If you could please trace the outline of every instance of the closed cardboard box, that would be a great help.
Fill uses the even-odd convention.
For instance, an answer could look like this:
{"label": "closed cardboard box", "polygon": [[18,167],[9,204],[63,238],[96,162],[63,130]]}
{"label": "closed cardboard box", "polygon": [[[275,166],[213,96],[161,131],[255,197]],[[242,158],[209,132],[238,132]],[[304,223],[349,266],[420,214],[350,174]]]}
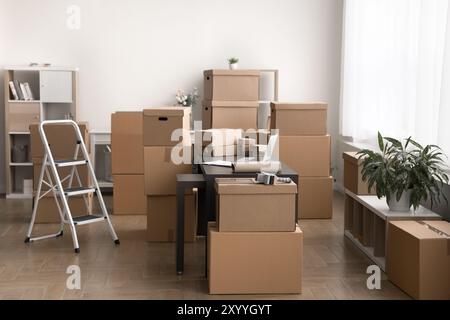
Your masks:
{"label": "closed cardboard box", "polygon": [[209,288],[210,294],[300,294],[302,290],[303,234],[299,227],[295,232],[218,232],[217,227],[211,223],[208,229],[208,266]]}
{"label": "closed cardboard box", "polygon": [[112,157],[112,174],[115,175],[122,174],[129,175],[133,174],[140,175],[144,174],[143,157],[143,112],[116,112],[111,115],[111,135]]}
{"label": "closed cardboard box", "polygon": [[[178,144],[182,139],[186,145],[190,140],[190,123],[191,109],[188,107],[155,107],[144,110],[143,129],[143,140],[144,146],[173,146]],[[172,135],[176,129],[182,130],[176,138],[176,141],[172,141]]]}
{"label": "closed cardboard box", "polygon": [[295,183],[285,184],[266,185],[256,184],[253,178],[217,178],[215,183],[216,197],[216,219],[219,232],[294,232],[296,228],[295,212],[296,208],[297,185]]}
{"label": "closed cardboard box", "polygon": [[271,129],[278,129],[281,136],[282,135],[288,136],[303,135],[327,135],[327,103],[289,103],[273,102],[271,105]]}
{"label": "closed cardboard box", "polygon": [[143,215],[147,214],[147,198],[145,192],[145,182],[144,175],[114,175],[113,211],[115,215]]}
{"label": "closed cardboard box", "polygon": [[375,186],[372,188],[372,192],[369,192],[368,188],[368,184],[362,180],[362,176],[361,171],[362,160],[359,160],[358,158],[357,152],[343,152],[344,166],[344,187],[350,191],[357,195],[376,195]]}
{"label": "closed cardboard box", "polygon": [[204,73],[204,99],[207,100],[230,101],[259,101],[259,92],[260,70],[206,70]]}
{"label": "closed cardboard box", "polygon": [[289,166],[289,167],[298,172],[299,176],[304,177],[330,177],[331,157],[331,139],[329,135],[325,136],[279,136],[279,144],[280,160]]}
{"label": "closed cardboard box", "polygon": [[299,213],[299,219],[332,219],[333,213],[333,177],[299,177],[298,197]]}
{"label": "closed cardboard box", "polygon": [[[187,174],[192,173],[192,164],[175,164],[172,159],[172,147],[144,147],[144,161],[145,183],[145,193],[148,195],[176,195],[176,174]],[[177,154],[181,157],[186,156],[187,161],[192,158],[191,147],[187,146],[182,149],[183,151]]]}
{"label": "closed cardboard box", "polygon": [[[60,216],[55,200],[53,196],[45,197],[39,200],[38,208],[35,223],[54,223],[60,224],[61,220]],[[86,215],[92,213],[92,195],[85,196],[88,203],[88,209],[83,198],[84,197],[71,197],[68,202],[72,217],[76,217]]]}
{"label": "closed cardboard box", "polygon": [[[176,196],[149,196],[147,199],[147,240],[151,242],[172,242],[176,241],[177,204]],[[185,195],[185,242],[194,242],[196,239],[197,225],[196,202],[196,194]]]}
{"label": "closed cardboard box", "polygon": [[[91,186],[91,178],[86,165],[82,166],[76,166],[76,169],[80,178],[81,186],[78,180],[76,174],[74,174],[72,183],[72,187]],[[42,158],[32,159],[33,163],[33,190],[37,191],[39,180],[40,175],[42,168]],[[63,167],[61,168],[57,168],[58,174],[62,182],[63,188],[67,188],[69,185],[69,179],[64,179],[71,174],[72,167]],[[55,182],[54,177],[52,171],[50,167],[47,168],[51,176],[52,181]],[[41,189],[43,191],[49,190],[49,187],[43,183]],[[49,182],[46,173],[44,176],[45,181]],[[52,197],[52,194],[47,195]]]}
{"label": "closed cardboard box", "polygon": [[[77,137],[74,128],[70,125],[58,125],[48,125],[44,127],[47,139],[54,158],[56,160],[73,159],[77,143]],[[30,127],[31,154],[31,158],[44,158],[44,150],[39,131],[39,124],[31,124]],[[86,147],[88,153],[90,149],[88,124],[80,122],[78,125]],[[79,158],[83,157],[80,148]]]}
{"label": "closed cardboard box", "polygon": [[203,101],[203,129],[223,129],[227,128],[232,129],[241,129],[245,130],[252,129],[257,129],[257,114],[259,103],[256,101]]}
{"label": "closed cardboard box", "polygon": [[443,221],[426,221],[422,222],[414,221],[395,221],[389,223],[388,230],[388,237],[386,265],[389,280],[412,297],[416,299],[427,300],[450,300],[450,223]]}

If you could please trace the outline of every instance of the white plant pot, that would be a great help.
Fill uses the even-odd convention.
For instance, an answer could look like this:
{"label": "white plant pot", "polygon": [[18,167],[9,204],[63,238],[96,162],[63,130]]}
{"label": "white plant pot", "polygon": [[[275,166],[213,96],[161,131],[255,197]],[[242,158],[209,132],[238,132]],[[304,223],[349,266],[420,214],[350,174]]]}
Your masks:
{"label": "white plant pot", "polygon": [[409,191],[403,192],[402,196],[399,201],[397,201],[396,196],[396,194],[392,194],[390,198],[390,201],[386,201],[391,211],[396,212],[410,212],[411,208],[410,200],[412,191],[408,190]]}
{"label": "white plant pot", "polygon": [[238,69],[238,64],[236,63],[232,64],[229,64],[229,66],[230,70],[234,70]]}

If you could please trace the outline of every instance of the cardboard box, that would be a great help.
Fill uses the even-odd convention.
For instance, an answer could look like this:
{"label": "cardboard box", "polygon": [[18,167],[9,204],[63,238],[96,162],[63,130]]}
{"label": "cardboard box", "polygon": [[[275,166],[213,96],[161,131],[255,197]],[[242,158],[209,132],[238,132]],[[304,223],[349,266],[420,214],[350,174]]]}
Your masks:
{"label": "cardboard box", "polygon": [[260,70],[206,70],[204,73],[204,99],[207,100],[230,101],[259,101],[259,94]]}
{"label": "cardboard box", "polygon": [[144,116],[143,121],[143,140],[144,146],[173,146],[178,144],[181,140],[172,141],[171,137],[173,132],[178,129],[182,129],[181,135],[185,144],[190,144],[190,123],[191,109],[188,107],[155,107],[153,108],[145,109],[143,112]]}
{"label": "cardboard box", "polygon": [[147,215],[147,198],[145,192],[145,180],[144,175],[114,175],[114,183],[113,206],[113,213],[116,215]]}
{"label": "cardboard box", "polygon": [[376,195],[375,188],[372,188],[372,192],[369,192],[368,188],[368,184],[362,180],[361,168],[362,160],[358,160],[357,152],[343,152],[344,166],[344,188],[347,189],[357,195]]}
{"label": "cardboard box", "polygon": [[[38,208],[35,223],[51,223],[60,224],[61,220],[60,216],[55,200],[53,196],[49,197],[45,197],[39,200]],[[86,215],[92,213],[92,195],[85,196],[89,205],[87,210],[83,197],[71,197],[69,200],[69,209],[70,207],[72,217],[76,217]]]}
{"label": "cardboard box", "polygon": [[211,223],[208,229],[207,247],[208,255],[208,273],[210,294],[300,294],[302,290],[303,239],[303,234],[299,227],[295,232],[260,232],[256,233],[234,232],[218,232],[215,225]]}
{"label": "cardboard box", "polygon": [[[172,147],[144,147],[144,161],[145,183],[145,193],[148,195],[176,195],[176,174],[187,174],[192,173],[192,164],[175,164],[171,159]],[[192,158],[191,147],[184,147],[185,153],[183,151],[182,157],[189,153],[189,158]]]}
{"label": "cardboard box", "polygon": [[257,113],[259,105],[258,101],[203,101],[203,129],[223,129],[227,128],[232,129],[257,129]]}
{"label": "cardboard box", "polygon": [[[40,175],[42,167],[42,158],[32,159],[33,165],[33,190],[37,191],[39,180]],[[76,166],[81,182],[82,186],[91,186],[91,178],[86,165],[82,166]],[[61,168],[57,168],[57,170],[61,180],[70,175],[72,168],[70,167],[63,167]],[[72,183],[72,187],[79,187],[80,185],[77,179],[75,173]],[[63,188],[68,188],[68,180],[62,181]],[[43,183],[41,189],[44,191],[49,190],[49,187]],[[52,181],[55,181],[50,166],[48,169],[51,175]],[[48,182],[47,176],[44,175],[45,180]],[[47,197],[52,197],[52,194],[48,194]]]}
{"label": "cardboard box", "polygon": [[423,222],[413,221],[395,221],[389,223],[388,230],[388,237],[386,265],[389,280],[412,297],[416,299],[427,300],[450,300],[450,223],[443,221],[427,221]]}
{"label": "cardboard box", "polygon": [[331,139],[329,135],[325,136],[279,136],[279,146],[280,160],[289,166],[289,167],[298,172],[299,176],[304,177],[330,177],[331,157]]}
{"label": "cardboard box", "polygon": [[143,163],[144,159],[143,154],[143,112],[116,112],[111,115],[111,135],[112,157],[112,174],[115,175],[122,174],[129,175],[133,174],[138,175],[142,175],[144,172],[144,167]]}
{"label": "cardboard box", "polygon": [[217,178],[215,183],[216,197],[216,219],[219,232],[294,232],[296,229],[296,207],[297,185],[294,183],[286,184],[266,185],[256,184],[252,178]]}
{"label": "cardboard box", "polygon": [[205,148],[202,153],[209,155],[213,157],[234,156],[237,154],[237,145],[238,139],[240,139],[242,135],[242,130],[238,129],[211,129],[203,131],[203,144]]}
{"label": "cardboard box", "polygon": [[271,129],[278,129],[280,135],[289,136],[304,135],[308,136],[321,135],[327,135],[327,103],[291,103],[271,102]]}
{"label": "cardboard box", "polygon": [[[151,242],[172,242],[176,241],[177,202],[176,200],[176,196],[149,196],[147,199],[147,240]],[[185,242],[193,242],[196,240],[197,226],[196,201],[196,194],[185,195]]]}
{"label": "cardboard box", "polygon": [[298,197],[299,213],[299,219],[332,219],[333,213],[333,177],[299,177]]}
{"label": "cardboard box", "polygon": [[[45,130],[46,134],[54,159],[57,160],[73,159],[75,150],[77,143],[76,133],[73,127],[69,125],[46,125]],[[35,159],[44,157],[44,150],[39,132],[39,124],[30,124],[31,158]],[[88,124],[83,122],[78,123],[87,151],[90,151]],[[80,149],[79,158],[82,158],[82,153]]]}

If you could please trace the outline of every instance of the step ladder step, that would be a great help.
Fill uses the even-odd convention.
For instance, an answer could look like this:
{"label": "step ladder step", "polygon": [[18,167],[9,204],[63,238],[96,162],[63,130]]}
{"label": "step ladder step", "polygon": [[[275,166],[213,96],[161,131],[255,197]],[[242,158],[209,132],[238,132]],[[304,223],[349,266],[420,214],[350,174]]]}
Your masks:
{"label": "step ladder step", "polygon": [[67,196],[76,196],[88,194],[93,193],[97,190],[96,189],[92,187],[76,187],[74,188],[70,188],[64,189],[64,195]]}
{"label": "step ladder step", "polygon": [[[56,167],[61,167],[78,166],[85,165],[89,162],[86,160],[78,160],[73,159],[69,160],[58,160],[54,161]],[[50,165],[50,163],[47,163],[47,165]]]}
{"label": "step ladder step", "polygon": [[104,221],[105,219],[106,218],[100,215],[86,215],[84,216],[74,217],[73,220],[75,225],[82,225],[89,224],[97,222]]}

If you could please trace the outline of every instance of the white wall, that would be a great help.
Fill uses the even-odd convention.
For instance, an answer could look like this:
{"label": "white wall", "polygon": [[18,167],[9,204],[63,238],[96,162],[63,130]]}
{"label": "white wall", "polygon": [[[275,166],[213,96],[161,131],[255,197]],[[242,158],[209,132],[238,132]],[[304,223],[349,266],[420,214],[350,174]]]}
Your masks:
{"label": "white wall", "polygon": [[[110,113],[124,106],[143,106],[172,104],[174,95],[178,87],[189,91],[193,86],[202,87],[202,69],[226,67],[226,57],[239,56],[241,68],[276,68],[280,70],[280,99],[292,101],[307,100],[324,100],[329,102],[329,132],[336,138],[338,133],[338,107],[339,103],[342,0],[227,0],[168,0],[164,1],[134,0],[0,0],[0,20],[6,27],[1,43],[7,44],[7,48],[0,57],[0,67],[9,64],[22,64],[32,62],[50,62],[55,65],[71,65],[79,67],[79,120],[89,121],[92,129],[108,129],[110,125]],[[66,8],[73,3],[81,7],[81,31],[71,31],[66,26]]]}

